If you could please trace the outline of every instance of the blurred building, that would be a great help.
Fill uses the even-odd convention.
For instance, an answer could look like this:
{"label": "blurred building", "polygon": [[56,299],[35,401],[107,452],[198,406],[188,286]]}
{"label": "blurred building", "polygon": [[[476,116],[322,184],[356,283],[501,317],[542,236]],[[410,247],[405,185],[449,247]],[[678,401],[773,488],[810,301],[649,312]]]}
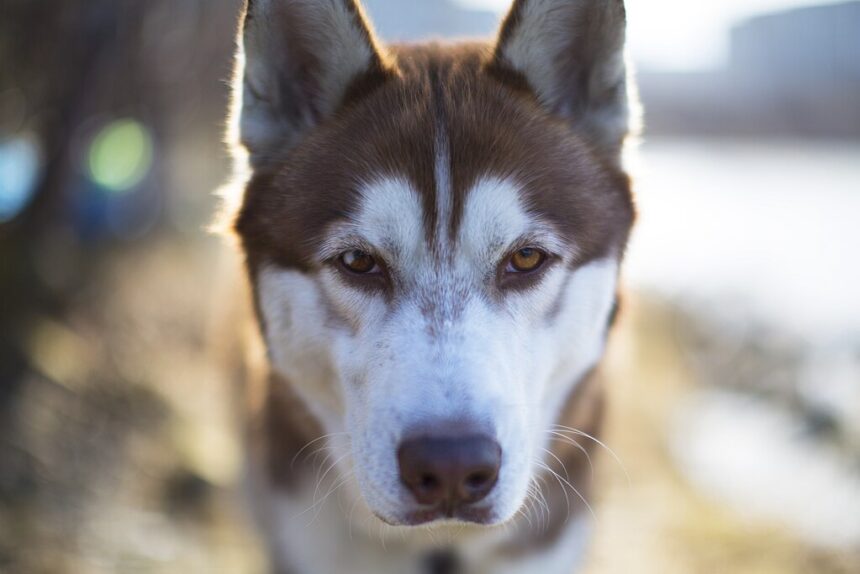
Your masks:
{"label": "blurred building", "polygon": [[378,33],[387,41],[409,41],[427,38],[429,31],[430,36],[453,38],[488,37],[498,28],[498,17],[493,12],[470,9],[459,5],[450,0],[411,0],[407,2],[400,0],[364,0],[364,4],[372,18]]}
{"label": "blurred building", "polygon": [[811,79],[832,83],[848,81],[860,82],[860,2],[854,1],[840,4],[801,8],[778,14],[756,17],[736,27],[732,35],[731,68],[739,73],[750,75],[766,74],[771,79],[788,85],[805,84]]}
{"label": "blurred building", "polygon": [[735,27],[731,36],[731,55],[727,69],[692,73],[640,73],[640,86],[647,114],[649,132],[687,134],[852,137],[860,136],[860,2],[854,1],[838,4],[800,8],[753,18]]}

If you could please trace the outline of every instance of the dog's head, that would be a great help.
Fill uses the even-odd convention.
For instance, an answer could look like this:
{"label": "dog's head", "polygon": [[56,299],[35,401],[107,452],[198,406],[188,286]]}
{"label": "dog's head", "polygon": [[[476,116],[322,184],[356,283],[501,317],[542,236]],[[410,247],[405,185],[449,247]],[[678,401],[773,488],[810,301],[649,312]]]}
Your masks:
{"label": "dog's head", "polygon": [[338,460],[345,477],[351,473],[368,508],[387,523],[409,525],[448,520],[495,524],[511,519],[523,504],[553,423],[571,392],[600,359],[615,298],[618,269],[634,214],[627,178],[621,169],[621,148],[628,131],[628,97],[623,49],[625,14],[622,0],[517,0],[494,44],[381,47],[355,0],[250,0],[241,37],[236,105],[239,139],[247,152],[251,171],[236,226],[245,249],[260,320],[273,368],[293,385],[327,433],[348,433]]}

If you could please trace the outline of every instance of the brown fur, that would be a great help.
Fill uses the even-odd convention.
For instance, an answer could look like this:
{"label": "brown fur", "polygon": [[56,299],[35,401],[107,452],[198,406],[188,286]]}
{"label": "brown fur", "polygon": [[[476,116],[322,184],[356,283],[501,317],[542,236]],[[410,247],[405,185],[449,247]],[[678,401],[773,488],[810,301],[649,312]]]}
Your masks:
{"label": "brown fur", "polygon": [[264,409],[255,423],[255,443],[259,449],[258,454],[267,472],[267,477],[273,487],[290,491],[298,487],[301,479],[312,475],[312,470],[321,457],[317,456],[320,450],[326,446],[323,441],[317,441],[324,433],[321,424],[310,412],[305,404],[296,394],[289,382],[274,375],[270,377]]}
{"label": "brown fur", "polygon": [[447,139],[454,198],[454,234],[470,188],[483,176],[510,177],[524,186],[531,209],[553,225],[578,248],[578,265],[622,249],[634,214],[627,175],[601,159],[592,147],[564,121],[546,112],[532,94],[513,89],[490,72],[490,48],[482,45],[455,46],[401,47],[394,50],[399,76],[387,79],[372,92],[373,96],[346,101],[333,119],[309,134],[302,145],[285,153],[269,170],[256,173],[249,185],[236,225],[253,269],[264,261],[309,272],[319,266],[313,255],[322,235],[331,224],[348,217],[355,207],[359,185],[356,174],[366,177],[405,176],[423,198],[428,233],[436,233],[436,140]]}

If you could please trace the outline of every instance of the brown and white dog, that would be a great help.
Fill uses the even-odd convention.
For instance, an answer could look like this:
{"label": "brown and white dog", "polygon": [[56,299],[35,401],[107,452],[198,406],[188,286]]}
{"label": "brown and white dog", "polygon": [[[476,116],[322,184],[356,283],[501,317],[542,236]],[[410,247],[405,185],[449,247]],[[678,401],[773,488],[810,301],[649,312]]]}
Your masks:
{"label": "brown and white dog", "polygon": [[249,478],[256,512],[277,572],[306,574],[572,573],[582,556],[588,536],[589,463],[601,417],[602,392],[595,373],[614,314],[619,267],[634,217],[629,178],[622,169],[622,148],[629,131],[631,97],[624,56],[625,14],[623,0],[516,0],[493,44],[381,46],[356,0],[248,0],[244,15],[237,64],[234,118],[243,195],[234,221],[244,252],[269,368],[259,408],[249,416]]}

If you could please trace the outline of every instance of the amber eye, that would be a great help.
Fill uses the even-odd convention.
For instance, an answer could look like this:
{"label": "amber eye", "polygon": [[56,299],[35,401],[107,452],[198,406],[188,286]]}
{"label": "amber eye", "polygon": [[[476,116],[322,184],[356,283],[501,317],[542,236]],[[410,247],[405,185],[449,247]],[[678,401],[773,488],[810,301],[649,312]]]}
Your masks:
{"label": "amber eye", "polygon": [[358,274],[369,274],[378,270],[378,266],[373,256],[361,250],[350,250],[341,255],[340,260],[342,265],[350,272]]}
{"label": "amber eye", "polygon": [[516,252],[511,256],[508,268],[508,272],[525,273],[534,271],[540,268],[546,260],[547,256],[544,252],[534,248],[525,248]]}

